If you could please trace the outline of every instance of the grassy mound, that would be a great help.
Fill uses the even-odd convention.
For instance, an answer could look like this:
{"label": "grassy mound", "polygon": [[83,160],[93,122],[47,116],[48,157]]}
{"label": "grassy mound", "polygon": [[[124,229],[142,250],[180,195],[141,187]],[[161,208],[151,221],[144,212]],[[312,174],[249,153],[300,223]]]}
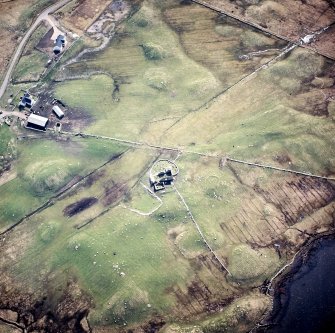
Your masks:
{"label": "grassy mound", "polygon": [[168,88],[169,82],[171,78],[170,77],[166,72],[167,71],[163,68],[150,68],[145,72],[144,77],[145,81],[149,87],[159,90],[167,90]]}
{"label": "grassy mound", "polygon": [[221,25],[221,24],[215,26],[215,32],[224,37],[230,38],[233,37],[239,36],[242,32],[243,30],[231,25],[227,24]]}
{"label": "grassy mound", "polygon": [[56,237],[59,232],[60,228],[60,223],[56,221],[49,221],[49,222],[41,224],[38,229],[38,235],[41,241],[45,243],[49,243]]}
{"label": "grassy mound", "polygon": [[143,50],[145,58],[148,60],[161,60],[166,57],[166,52],[163,48],[162,46],[149,42],[147,43],[141,45],[141,46]]}
{"label": "grassy mound", "polygon": [[263,34],[248,30],[246,30],[241,36],[241,41],[243,46],[248,49],[252,49],[257,50],[260,48],[270,47],[275,44],[275,40]]}
{"label": "grassy mound", "polygon": [[0,174],[4,171],[9,168],[10,163],[16,156],[16,145],[9,128],[7,126],[5,127],[1,127],[0,132]]}
{"label": "grassy mound", "polygon": [[47,162],[36,162],[28,165],[25,170],[23,177],[29,186],[34,195],[43,195],[50,191],[54,191],[64,184],[67,179],[71,176],[73,169],[67,162],[66,160],[61,159],[57,160],[51,160]]}
{"label": "grassy mound", "polygon": [[279,265],[279,261],[278,256],[274,250],[270,249],[263,249],[255,250],[248,246],[243,244],[235,247],[232,251],[229,257],[229,269],[234,279],[243,282],[248,283],[252,283],[256,281],[263,281],[268,277],[276,270]]}
{"label": "grassy mound", "polygon": [[202,330],[205,333],[219,333],[223,332],[238,333],[247,332],[253,327],[255,322],[263,315],[269,305],[270,301],[266,296],[262,295],[263,296],[258,295],[257,297],[253,296],[248,296],[236,301],[229,306],[222,314],[218,315],[211,319],[206,321],[201,324]]}
{"label": "grassy mound", "polygon": [[250,19],[257,20],[259,20],[262,25],[266,26],[269,21],[270,17],[275,17],[284,18],[287,12],[284,6],[277,2],[273,1],[265,1],[260,5],[254,5],[247,8],[246,13],[246,17]]}

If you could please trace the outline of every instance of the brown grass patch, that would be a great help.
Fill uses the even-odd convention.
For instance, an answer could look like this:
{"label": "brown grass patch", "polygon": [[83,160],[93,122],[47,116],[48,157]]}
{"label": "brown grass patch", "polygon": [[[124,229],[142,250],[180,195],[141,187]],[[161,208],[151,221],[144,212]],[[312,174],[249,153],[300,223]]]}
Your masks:
{"label": "brown grass patch", "polygon": [[[296,41],[300,38],[306,35],[318,30],[331,24],[335,21],[335,12],[329,1],[325,0],[303,1],[279,0],[255,1],[256,4],[250,4],[250,1],[237,2],[228,0],[205,0],[204,2],[217,8],[237,16],[248,21],[263,27],[267,30],[285,37]],[[326,52],[333,57],[335,57],[334,36],[333,32],[329,31],[328,36],[322,41],[313,45],[316,49]]]}
{"label": "brown grass patch", "polygon": [[107,5],[111,3],[111,0],[84,0],[79,2],[77,1],[69,8],[65,7],[66,11],[61,10],[57,12],[57,17],[61,19],[62,24],[74,31],[81,33],[81,32],[86,30],[100,15],[106,7]]}
{"label": "brown grass patch", "polygon": [[275,49],[282,46],[282,42],[277,39],[266,36],[246,26],[241,26],[239,22],[225,18],[214,11],[198,5],[188,5],[184,6],[173,7],[164,11],[164,15],[166,22],[179,34],[181,43],[185,50],[188,56],[207,67],[225,84],[230,85],[236,82],[242,77],[260,66],[262,62],[273,57],[273,52],[265,53],[260,56],[252,57],[247,61],[243,61],[239,58],[251,52],[267,49]]}
{"label": "brown grass patch", "polygon": [[116,202],[122,198],[128,190],[128,187],[126,183],[117,183],[113,181],[104,184],[104,195],[102,201],[102,202],[104,206],[108,206]]}

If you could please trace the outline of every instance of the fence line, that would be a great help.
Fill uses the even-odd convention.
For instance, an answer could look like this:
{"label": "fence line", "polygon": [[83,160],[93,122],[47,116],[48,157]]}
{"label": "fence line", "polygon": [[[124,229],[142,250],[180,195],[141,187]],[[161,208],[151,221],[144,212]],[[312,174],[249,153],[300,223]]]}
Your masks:
{"label": "fence line", "polygon": [[184,205],[187,211],[187,212],[195,226],[203,241],[209,250],[213,255],[218,262],[224,270],[228,272],[229,275],[231,275],[230,271],[228,269],[221,259],[217,256],[215,252],[210,245],[206,239],[204,235],[194,217],[190,209],[185,200],[181,194],[175,186],[174,187],[176,191],[176,192],[180,198]]}
{"label": "fence line", "polygon": [[297,171],[273,166],[264,164],[250,162],[232,158],[226,156],[226,160],[229,161],[236,163],[252,166],[263,168],[270,169],[283,172],[291,173],[303,176],[305,176],[322,179],[328,180],[335,181],[335,178],[323,176],[301,171]]}
{"label": "fence line", "polygon": [[[183,149],[178,147],[169,147],[142,142],[134,141],[112,137],[97,135],[94,134],[78,133],[63,131],[58,132],[61,134],[76,136],[100,139],[113,141],[126,144],[132,146],[132,147],[157,149],[162,150],[174,151],[174,152],[190,154],[206,157],[219,159],[223,157],[214,153],[203,152],[199,152],[188,150]],[[271,169],[277,171],[295,174],[297,175],[310,177],[333,181],[335,181],[335,177],[330,177],[319,175],[313,174],[309,172],[297,171],[289,169],[282,168],[270,165],[252,162],[242,160],[234,158],[228,156],[224,156],[225,160],[230,162],[242,164],[265,169]],[[50,132],[56,132],[53,130],[49,129]]]}

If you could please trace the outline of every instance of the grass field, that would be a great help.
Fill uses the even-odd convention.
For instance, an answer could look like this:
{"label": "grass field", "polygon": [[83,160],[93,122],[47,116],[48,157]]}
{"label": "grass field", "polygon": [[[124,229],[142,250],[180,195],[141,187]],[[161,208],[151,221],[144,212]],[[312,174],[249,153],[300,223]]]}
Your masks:
{"label": "grass field", "polygon": [[[275,156],[279,155],[284,152],[292,157],[292,168],[299,170],[306,170],[317,173],[324,173],[334,169],[333,161],[328,157],[333,155],[333,138],[331,134],[334,130],[334,124],[325,116],[318,117],[299,110],[294,96],[299,96],[299,92],[294,94],[286,87],[282,88],[279,83],[291,73],[289,80],[298,80],[302,82],[322,73],[323,59],[303,50],[296,50],[286,59],[261,72],[252,79],[239,86],[233,88],[218,98],[208,108],[204,108],[196,113],[191,113],[170,130],[166,137],[164,144],[169,145],[192,146],[192,148],[201,151],[222,151],[222,153],[242,159],[274,163]],[[316,89],[305,83],[304,90],[314,90]],[[302,65],[307,57],[310,63],[306,68]],[[193,131],[184,130],[192,125]],[[317,97],[309,103],[317,103]],[[240,103],[235,102],[240,99]],[[192,145],[196,142],[196,146]]]}
{"label": "grass field", "polygon": [[48,59],[48,55],[36,49],[36,46],[41,38],[43,37],[48,30],[47,25],[41,24],[35,31],[30,38],[16,67],[13,73],[13,80],[17,83],[21,82],[34,81],[38,81],[47,63]]}
{"label": "grass field", "polygon": [[[18,161],[15,165],[18,177],[11,181],[0,187],[0,194],[2,199],[0,204],[1,228],[3,230],[37,208],[48,200],[53,195],[71,180],[79,176],[84,176],[110,159],[114,155],[116,155],[123,151],[123,148],[115,144],[107,143],[100,145],[93,141],[83,142],[77,140],[70,142],[57,142],[49,139],[45,139],[33,144],[30,142],[19,142],[17,147],[18,153]],[[86,163],[89,157],[90,163]]]}
{"label": "grass field", "polygon": [[[84,70],[86,74],[92,71],[101,70],[111,75],[112,79],[102,75],[95,75],[89,80],[75,80],[61,84],[56,87],[56,95],[72,105],[80,106],[95,114],[96,122],[89,132],[108,135],[112,132],[116,136],[127,136],[130,140],[144,134],[150,121],[157,121],[156,132],[160,133],[165,127],[163,119],[179,117],[203,104],[203,101],[209,99],[219,91],[221,85],[214,76],[203,67],[186,57],[178,43],[178,38],[159,17],[152,16],[153,8],[148,4],[129,21],[125,24],[124,29],[125,38],[116,37],[108,48],[98,56],[70,66],[69,75],[80,75]],[[136,22],[139,15],[150,15],[151,26],[138,29]],[[149,46],[151,50],[159,49],[165,55],[156,59],[148,58]],[[116,120],[122,115],[123,127],[118,126]],[[165,43],[164,48],[160,42],[164,39]],[[103,101],[97,109],[98,101]],[[160,128],[160,120],[162,120],[162,130]],[[71,93],[76,89],[76,94]]]}
{"label": "grass field", "polygon": [[[75,223],[91,214],[98,215],[100,207],[93,207],[90,212],[83,212],[76,219],[64,217],[59,214],[69,204],[84,195],[89,196],[90,192],[100,198],[99,193],[101,187],[108,182],[118,182],[119,163],[127,163],[118,161],[103,168],[101,178],[96,183],[77,190],[71,195],[66,197],[44,212],[29,220],[26,227],[32,231],[37,227],[38,232],[32,241],[34,245],[27,253],[27,257],[21,260],[15,269],[18,274],[17,278],[24,280],[28,278],[34,285],[41,276],[33,275],[27,276],[27,262],[34,266],[36,271],[50,272],[71,271],[94,299],[96,310],[92,312],[92,320],[94,324],[100,322],[102,317],[109,319],[106,323],[115,321],[122,326],[125,321],[131,323],[145,318],[155,312],[162,312],[170,308],[173,304],[173,298],[165,293],[167,287],[176,283],[182,284],[189,272],[189,264],[181,257],[173,253],[169,240],[165,237],[166,229],[166,224],[158,223],[155,218],[139,216],[120,207],[114,209],[96,220],[94,224],[79,231],[73,228]],[[34,260],[36,253],[43,253],[43,259],[40,255],[38,260]],[[130,173],[137,172],[135,167],[128,167]],[[127,158],[133,159],[139,152],[135,152]],[[167,267],[173,263],[173,267],[167,275]],[[124,301],[129,305],[125,311]],[[124,177],[126,168],[122,168]],[[143,209],[143,203],[139,208]]]}

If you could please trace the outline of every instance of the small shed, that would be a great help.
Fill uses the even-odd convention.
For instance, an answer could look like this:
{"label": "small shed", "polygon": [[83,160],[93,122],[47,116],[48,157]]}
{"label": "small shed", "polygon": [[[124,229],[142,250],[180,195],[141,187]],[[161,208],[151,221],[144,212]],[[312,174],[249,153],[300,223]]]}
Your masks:
{"label": "small shed", "polygon": [[60,120],[61,119],[64,117],[64,113],[58,105],[55,105],[52,109],[52,110]]}
{"label": "small shed", "polygon": [[28,118],[26,127],[30,129],[45,131],[48,123],[49,119],[35,114],[31,114]]}

